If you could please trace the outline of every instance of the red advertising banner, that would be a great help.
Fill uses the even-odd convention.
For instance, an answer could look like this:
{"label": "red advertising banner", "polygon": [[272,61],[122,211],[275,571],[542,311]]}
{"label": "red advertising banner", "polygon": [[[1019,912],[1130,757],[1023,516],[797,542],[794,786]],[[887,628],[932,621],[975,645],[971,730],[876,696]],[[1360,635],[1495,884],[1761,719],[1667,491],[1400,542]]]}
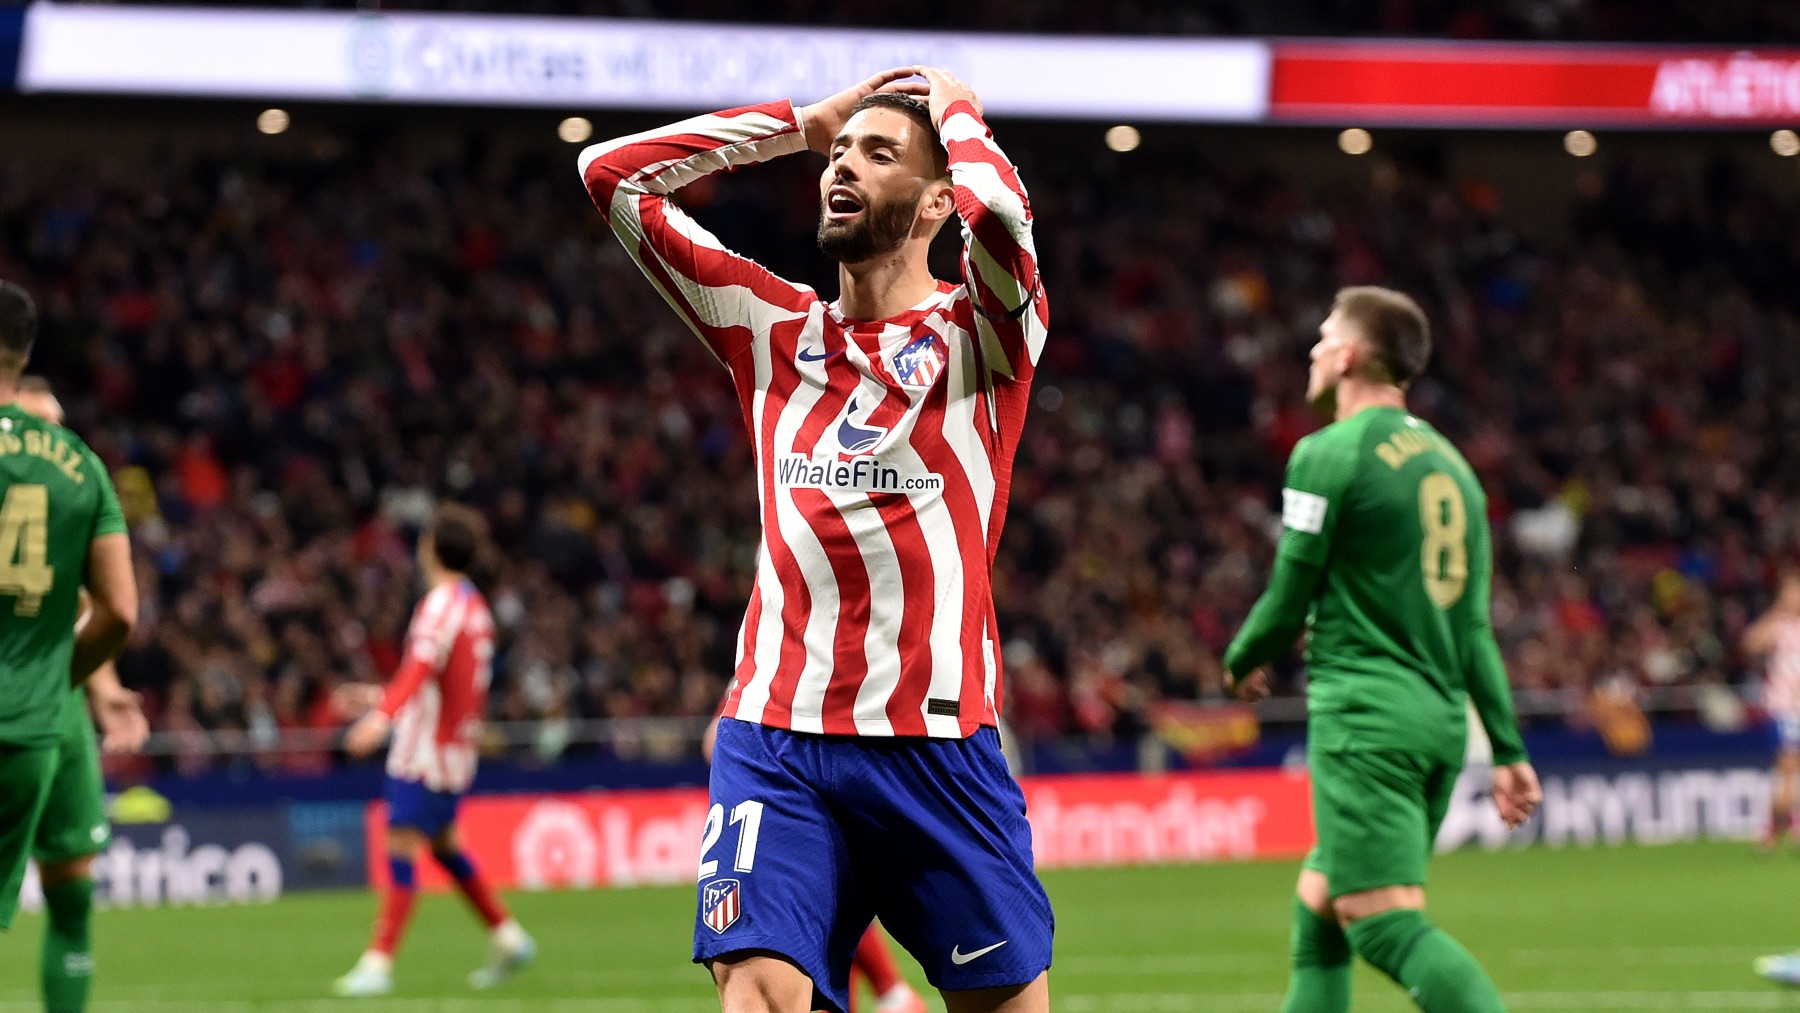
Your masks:
{"label": "red advertising banner", "polygon": [[[1257,770],[1144,776],[1133,774],[1056,776],[1023,781],[1039,868],[1169,863],[1302,856],[1313,840],[1308,781],[1304,773]],[[465,849],[496,885],[510,888],[605,887],[692,882],[698,866],[708,796],[702,788],[531,796],[475,796],[464,801],[458,825]],[[385,854],[385,811],[380,802],[370,805],[367,818],[369,855]],[[428,859],[419,863],[419,881],[425,889],[447,889],[450,880]],[[385,861],[369,862],[370,884],[381,887],[388,875]]]}
{"label": "red advertising banner", "polygon": [[1792,124],[1800,121],[1800,49],[1737,51],[1698,48],[1408,42],[1275,42],[1271,78],[1271,121],[1456,126],[1611,126]]}

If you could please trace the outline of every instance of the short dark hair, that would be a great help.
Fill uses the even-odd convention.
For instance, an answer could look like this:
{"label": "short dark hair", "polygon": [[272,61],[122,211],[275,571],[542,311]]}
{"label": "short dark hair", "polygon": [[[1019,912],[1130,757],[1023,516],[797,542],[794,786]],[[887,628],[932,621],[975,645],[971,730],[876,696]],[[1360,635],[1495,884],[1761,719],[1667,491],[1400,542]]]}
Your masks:
{"label": "short dark hair", "polygon": [[933,121],[928,104],[916,96],[895,92],[876,92],[862,98],[853,106],[851,115],[873,108],[892,109],[910,117],[923,126],[932,142],[933,165],[942,175],[948,172],[948,155]]}
{"label": "short dark hair", "polygon": [[38,316],[34,302],[27,291],[13,282],[0,280],[0,352],[11,353],[22,361],[28,357],[36,335]]}
{"label": "short dark hair", "polygon": [[486,527],[480,514],[468,507],[454,503],[446,503],[439,507],[434,515],[428,534],[432,541],[432,550],[439,564],[451,571],[467,574],[480,554]]}
{"label": "short dark hair", "polygon": [[1332,308],[1358,324],[1366,341],[1374,353],[1376,365],[1386,373],[1385,379],[1404,387],[1424,371],[1431,355],[1431,338],[1427,317],[1416,301],[1403,292],[1378,286],[1354,286],[1339,289]]}

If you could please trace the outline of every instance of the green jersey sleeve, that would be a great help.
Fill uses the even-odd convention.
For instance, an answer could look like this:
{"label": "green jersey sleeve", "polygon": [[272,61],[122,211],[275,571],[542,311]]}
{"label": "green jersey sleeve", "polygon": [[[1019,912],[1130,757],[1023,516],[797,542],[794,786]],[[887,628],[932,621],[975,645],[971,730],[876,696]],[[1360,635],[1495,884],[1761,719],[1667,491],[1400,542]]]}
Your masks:
{"label": "green jersey sleeve", "polygon": [[1357,447],[1353,444],[1362,427],[1339,424],[1316,433],[1299,442],[1290,458],[1283,491],[1282,518],[1283,531],[1277,552],[1281,558],[1323,567],[1329,557],[1336,526],[1343,507],[1343,497],[1355,473]]}
{"label": "green jersey sleeve", "polygon": [[1483,512],[1476,519],[1472,529],[1470,571],[1472,592],[1466,634],[1469,654],[1464,675],[1466,689],[1492,745],[1494,764],[1503,766],[1528,760],[1517,721],[1505,665],[1491,625],[1491,586],[1492,552],[1491,534]]}
{"label": "green jersey sleeve", "polygon": [[1303,628],[1321,583],[1343,497],[1355,469],[1354,446],[1343,446],[1350,427],[1330,427],[1299,442],[1290,458],[1283,492],[1282,533],[1270,582],[1225,653],[1223,663],[1231,680],[1242,678],[1290,648]]}
{"label": "green jersey sleeve", "polygon": [[87,473],[93,475],[98,483],[98,500],[92,538],[97,538],[106,535],[127,533],[128,528],[117,492],[107,469],[90,448],[83,445],[82,450],[87,466]]}

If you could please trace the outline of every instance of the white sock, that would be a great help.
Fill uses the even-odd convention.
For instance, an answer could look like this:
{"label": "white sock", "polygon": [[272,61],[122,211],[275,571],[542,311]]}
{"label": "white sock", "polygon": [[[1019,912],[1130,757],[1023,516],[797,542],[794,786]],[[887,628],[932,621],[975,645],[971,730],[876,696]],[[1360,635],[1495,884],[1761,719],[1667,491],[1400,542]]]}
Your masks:
{"label": "white sock", "polygon": [[915,994],[909,984],[903,983],[898,983],[887,992],[877,998],[877,1013],[890,1013],[895,1010],[899,1010],[915,998]]}
{"label": "white sock", "polygon": [[364,952],[359,961],[359,966],[364,966],[385,974],[391,974],[393,962],[392,956],[373,950],[369,950]]}
{"label": "white sock", "polygon": [[514,919],[510,917],[494,928],[491,933],[491,939],[496,945],[508,950],[516,950],[525,946],[529,938],[519,923]]}

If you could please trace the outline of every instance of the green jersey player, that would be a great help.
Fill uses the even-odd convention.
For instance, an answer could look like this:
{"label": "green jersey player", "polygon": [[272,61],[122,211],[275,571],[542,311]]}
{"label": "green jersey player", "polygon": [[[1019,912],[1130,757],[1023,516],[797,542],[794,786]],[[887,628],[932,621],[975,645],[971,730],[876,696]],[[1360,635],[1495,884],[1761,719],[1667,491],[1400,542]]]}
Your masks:
{"label": "green jersey player", "polygon": [[[45,964],[54,962],[63,973],[45,978],[47,1008],[54,1013],[83,1008],[91,962],[87,937],[92,888],[75,846],[43,823],[63,760],[60,744],[69,731],[68,710],[75,705],[71,687],[81,685],[124,644],[137,615],[137,596],[122,513],[106,470],[79,437],[10,403],[0,407],[0,930],[11,926],[28,860],[37,851],[57,860],[58,871],[81,871],[80,877],[45,876],[45,899],[50,922]],[[11,402],[33,345],[36,310],[22,288],[0,281],[0,402]],[[77,630],[82,587],[92,596],[86,619]],[[77,830],[92,837],[98,824],[90,814],[74,814],[84,822]]]}
{"label": "green jersey player", "polygon": [[[46,895],[47,920],[41,947],[40,984],[46,1010],[56,1013],[82,1013],[92,978],[91,932],[93,859],[111,842],[100,757],[102,743],[96,741],[94,720],[101,726],[106,753],[134,753],[141,749],[150,731],[138,695],[122,686],[115,666],[110,660],[99,667],[84,686],[73,687],[63,721],[56,769],[33,845]],[[15,403],[29,414],[61,426],[64,409],[43,377],[21,376],[15,390]]]}
{"label": "green jersey player", "polygon": [[1340,1013],[1349,1009],[1352,951],[1399,982],[1423,1010],[1485,1013],[1504,1009],[1489,975],[1468,952],[1424,916],[1427,857],[1451,797],[1465,751],[1467,702],[1472,700],[1494,748],[1494,797],[1503,820],[1514,827],[1529,817],[1541,795],[1523,748],[1489,614],[1492,553],[1484,493],[1466,461],[1445,438],[1405,408],[1405,389],[1426,365],[1430,349],[1427,321],[1413,299],[1392,290],[1360,286],[1340,291],[1311,354],[1308,399],[1335,421],[1295,446],[1283,494],[1283,529],[1271,582],[1226,653],[1225,665],[1239,695],[1252,700],[1268,693],[1264,667],[1308,630],[1308,744],[1317,843],[1297,883],[1291,978],[1284,1013]]}

